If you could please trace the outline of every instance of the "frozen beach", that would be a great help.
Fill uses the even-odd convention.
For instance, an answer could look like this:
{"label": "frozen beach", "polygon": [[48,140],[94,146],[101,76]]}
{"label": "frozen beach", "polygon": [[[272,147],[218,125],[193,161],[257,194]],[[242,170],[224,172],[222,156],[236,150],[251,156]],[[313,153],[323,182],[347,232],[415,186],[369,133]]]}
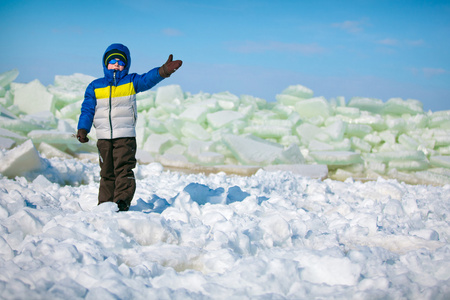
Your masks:
{"label": "frozen beach", "polygon": [[[450,111],[424,112],[418,100],[393,98],[385,102],[371,98],[333,99],[313,96],[313,91],[300,85],[289,87],[272,103],[250,96],[236,96],[229,93],[191,95],[183,92],[179,86],[166,86],[139,96],[137,189],[129,211],[118,213],[114,202],[97,206],[99,174],[95,144],[95,130],[90,134],[91,142],[82,146],[73,136],[84,90],[91,77],[79,74],[57,77],[53,86],[45,87],[36,80],[27,84],[13,82],[19,72],[13,70],[0,76],[0,299],[448,299],[450,295],[450,226],[448,217],[450,209]],[[176,172],[169,169],[184,169],[192,172]]]}

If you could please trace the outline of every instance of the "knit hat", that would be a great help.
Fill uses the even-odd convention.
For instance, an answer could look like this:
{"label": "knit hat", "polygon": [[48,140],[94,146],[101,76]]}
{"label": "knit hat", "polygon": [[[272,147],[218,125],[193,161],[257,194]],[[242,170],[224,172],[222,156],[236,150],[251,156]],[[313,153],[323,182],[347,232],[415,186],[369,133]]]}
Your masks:
{"label": "knit hat", "polygon": [[105,66],[107,66],[109,61],[112,59],[117,58],[124,62],[126,63],[124,64],[128,64],[128,62],[127,57],[125,53],[121,51],[116,49],[112,49],[105,54],[104,59]]}

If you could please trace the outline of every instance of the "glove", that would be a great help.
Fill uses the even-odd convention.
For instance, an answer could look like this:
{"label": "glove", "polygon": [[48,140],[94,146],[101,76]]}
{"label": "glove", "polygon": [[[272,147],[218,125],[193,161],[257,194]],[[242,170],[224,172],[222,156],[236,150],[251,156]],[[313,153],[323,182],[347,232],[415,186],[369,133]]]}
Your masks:
{"label": "glove", "polygon": [[87,131],[84,129],[78,129],[76,138],[82,143],[85,143],[89,141],[89,138],[87,136]]}
{"label": "glove", "polygon": [[169,77],[182,65],[182,61],[181,60],[177,60],[173,61],[173,56],[174,55],[170,54],[168,59],[165,64],[162,65],[159,69],[159,73],[161,77],[165,78]]}

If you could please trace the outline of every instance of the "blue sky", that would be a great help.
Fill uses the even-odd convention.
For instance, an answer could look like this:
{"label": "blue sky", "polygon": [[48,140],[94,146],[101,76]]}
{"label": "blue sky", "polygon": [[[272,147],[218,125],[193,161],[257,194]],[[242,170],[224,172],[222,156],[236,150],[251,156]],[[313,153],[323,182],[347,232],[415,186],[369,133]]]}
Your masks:
{"label": "blue sky", "polygon": [[201,91],[212,93],[227,91],[237,95],[247,94],[274,101],[276,95],[290,85],[301,84],[312,89],[316,96],[324,96],[328,99],[344,95],[347,101],[353,96],[372,97],[386,101],[391,97],[412,98],[422,101],[425,110],[450,110],[450,1],[371,1],[284,1],[248,0],[210,1],[146,1],[142,0],[78,1],[0,1],[0,29],[1,34],[0,55],[3,59],[0,72],[16,68],[21,72],[16,82],[28,82],[37,78],[45,85],[53,84],[54,75],[86,74],[98,77],[102,76],[101,58],[106,47],[112,43],[119,42],[128,46],[132,57],[131,72],[142,73],[165,62],[169,54],[184,61],[181,70],[161,84],[179,84],[185,92],[197,93]]}

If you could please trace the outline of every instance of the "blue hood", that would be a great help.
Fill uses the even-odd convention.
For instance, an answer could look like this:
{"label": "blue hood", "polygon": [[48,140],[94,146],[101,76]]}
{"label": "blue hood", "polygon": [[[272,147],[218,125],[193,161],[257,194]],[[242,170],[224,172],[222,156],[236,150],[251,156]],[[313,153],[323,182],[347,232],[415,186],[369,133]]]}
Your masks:
{"label": "blue hood", "polygon": [[115,50],[119,50],[125,53],[127,57],[127,64],[124,69],[123,71],[116,71],[116,79],[120,79],[124,77],[128,74],[131,63],[131,58],[129,49],[124,45],[119,43],[114,43],[109,46],[105,51],[103,56],[102,57],[102,64],[105,76],[109,82],[113,82],[113,76],[114,70],[108,70],[107,67],[104,62],[106,53],[113,49]]}

